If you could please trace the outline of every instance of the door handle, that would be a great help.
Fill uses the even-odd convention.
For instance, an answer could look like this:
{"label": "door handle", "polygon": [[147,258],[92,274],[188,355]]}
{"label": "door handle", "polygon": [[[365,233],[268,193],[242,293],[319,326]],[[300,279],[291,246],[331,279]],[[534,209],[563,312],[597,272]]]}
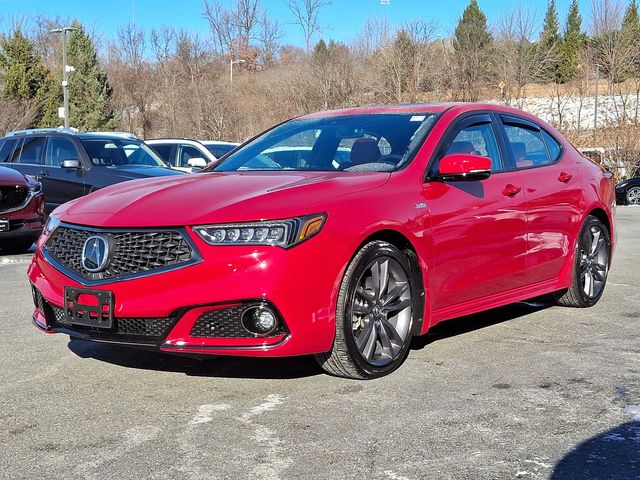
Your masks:
{"label": "door handle", "polygon": [[40,172],[40,177],[49,177],[50,175],[49,171],[45,170],[44,170]]}
{"label": "door handle", "polygon": [[570,181],[573,175],[563,172],[562,171],[558,177],[558,180],[563,183],[566,183]]}
{"label": "door handle", "polygon": [[518,194],[522,189],[521,187],[518,187],[511,184],[508,184],[502,191],[501,193],[506,196],[511,197],[512,197]]}

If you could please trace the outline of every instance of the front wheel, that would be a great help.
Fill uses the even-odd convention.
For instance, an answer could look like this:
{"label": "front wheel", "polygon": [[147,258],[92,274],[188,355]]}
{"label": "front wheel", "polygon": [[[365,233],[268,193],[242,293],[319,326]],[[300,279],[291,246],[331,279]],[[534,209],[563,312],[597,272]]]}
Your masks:
{"label": "front wheel", "polygon": [[408,257],[391,244],[381,241],[374,241],[365,245],[355,256],[346,270],[339,293],[336,314],[336,333],[332,351],[314,356],[319,364],[329,373],[347,378],[368,379],[386,375],[400,366],[408,354],[415,319],[418,314],[417,294]]}
{"label": "front wheel", "polygon": [[628,189],[626,193],[626,201],[628,205],[640,205],[640,187],[636,186]]}
{"label": "front wheel", "polygon": [[609,232],[602,222],[593,216],[588,216],[581,230],[576,246],[574,266],[574,279],[570,288],[555,295],[559,305],[565,306],[583,308],[595,305],[601,297],[605,287],[608,274],[611,249]]}

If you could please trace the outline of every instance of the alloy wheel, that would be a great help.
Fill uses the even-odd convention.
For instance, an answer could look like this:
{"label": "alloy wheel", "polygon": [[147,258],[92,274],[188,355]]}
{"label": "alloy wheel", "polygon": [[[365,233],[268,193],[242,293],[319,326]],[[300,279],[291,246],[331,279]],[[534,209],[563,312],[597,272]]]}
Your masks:
{"label": "alloy wheel", "polygon": [[598,225],[592,225],[583,232],[580,247],[580,266],[579,270],[581,285],[584,293],[590,298],[597,298],[604,287],[608,273],[609,253],[609,246],[601,227]]}
{"label": "alloy wheel", "polygon": [[632,187],[627,191],[626,198],[628,204],[631,205],[640,205],[640,187]]}
{"label": "alloy wheel", "polygon": [[374,366],[383,366],[392,362],[401,352],[410,334],[412,314],[412,301],[408,275],[398,261],[390,257],[382,256],[372,261],[364,270],[357,282],[351,303],[351,315],[353,336],[357,350],[365,361]]}

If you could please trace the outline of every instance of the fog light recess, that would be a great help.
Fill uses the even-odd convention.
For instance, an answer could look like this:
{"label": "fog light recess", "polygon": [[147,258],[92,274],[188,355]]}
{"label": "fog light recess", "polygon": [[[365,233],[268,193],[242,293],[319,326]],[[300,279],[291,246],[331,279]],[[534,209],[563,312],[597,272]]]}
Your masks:
{"label": "fog light recess", "polygon": [[277,314],[272,309],[266,305],[253,305],[245,308],[242,314],[241,321],[243,326],[248,332],[257,336],[267,336],[277,331],[279,327],[279,323]]}

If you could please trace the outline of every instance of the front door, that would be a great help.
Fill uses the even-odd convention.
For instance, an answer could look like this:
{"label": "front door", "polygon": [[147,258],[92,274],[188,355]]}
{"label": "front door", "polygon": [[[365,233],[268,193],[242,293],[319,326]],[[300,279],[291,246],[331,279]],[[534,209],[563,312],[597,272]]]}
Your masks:
{"label": "front door", "polygon": [[477,115],[463,119],[445,138],[436,155],[436,160],[430,169],[430,176],[437,175],[438,161],[447,154],[458,153],[475,154],[492,158],[492,173],[489,178],[479,181],[450,181],[432,180],[424,185],[424,195],[431,215],[434,263],[433,270],[432,299],[435,312],[520,287],[526,284],[526,205],[521,178],[519,172],[506,172],[493,120],[489,115]]}
{"label": "front door", "polygon": [[84,170],[73,168],[63,168],[61,163],[65,160],[78,160],[82,166],[83,163],[79,153],[72,140],[67,138],[53,137],[48,140],[44,164],[41,177],[45,193],[46,209],[48,214],[58,206],[68,201],[82,196],[86,193],[85,189]]}

